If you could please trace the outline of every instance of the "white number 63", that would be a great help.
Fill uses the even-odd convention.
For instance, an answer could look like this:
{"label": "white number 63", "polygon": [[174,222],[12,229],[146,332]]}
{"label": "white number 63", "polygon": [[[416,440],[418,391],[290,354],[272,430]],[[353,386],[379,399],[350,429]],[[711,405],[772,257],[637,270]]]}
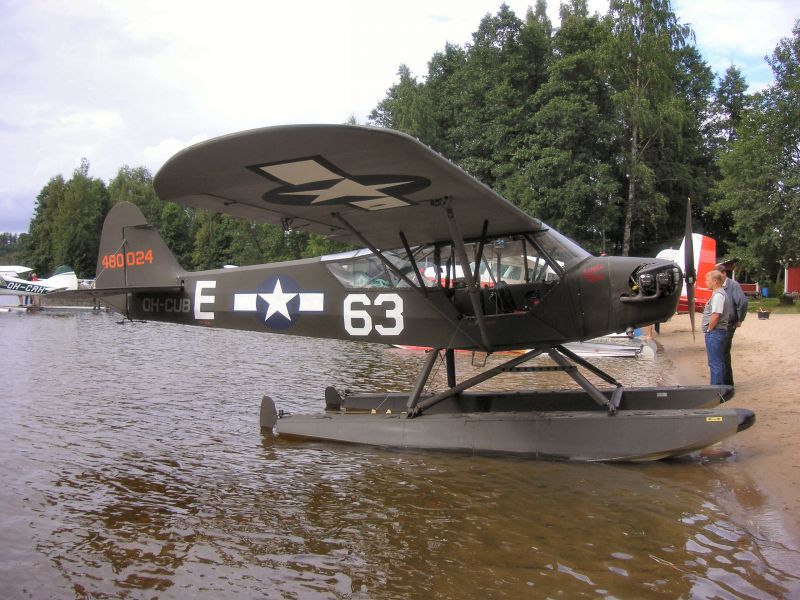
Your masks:
{"label": "white number 63", "polygon": [[[389,327],[382,325],[375,325],[374,329],[379,335],[386,336],[399,335],[404,329],[403,310],[403,301],[399,294],[391,294],[378,294],[373,303],[366,294],[352,294],[347,296],[344,301],[343,312],[345,329],[350,335],[359,336],[367,336],[373,329],[372,317],[366,310],[359,308],[354,308],[354,305],[370,306],[371,305],[378,306],[391,303],[391,307],[385,310],[384,317],[392,320],[393,325]],[[364,324],[357,324],[360,320]]]}

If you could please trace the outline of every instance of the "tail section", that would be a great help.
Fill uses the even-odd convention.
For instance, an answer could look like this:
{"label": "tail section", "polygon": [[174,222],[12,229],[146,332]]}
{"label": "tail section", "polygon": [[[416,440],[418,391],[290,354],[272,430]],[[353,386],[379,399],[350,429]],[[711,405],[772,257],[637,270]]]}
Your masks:
{"label": "tail section", "polygon": [[[694,252],[694,264],[696,275],[695,302],[694,311],[701,312],[711,296],[711,290],[705,287],[705,277],[707,273],[715,268],[716,260],[716,241],[711,237],[699,234],[692,234],[692,245]],[[672,260],[678,264],[681,269],[685,271],[684,258],[684,240],[678,250],[670,249],[660,251],[656,257]],[[684,286],[678,308],[678,313],[685,313],[689,311],[686,284]]]}
{"label": "tail section", "polygon": [[707,236],[701,236],[699,252],[695,249],[695,255],[697,278],[696,309],[700,313],[710,299],[712,292],[709,288],[705,287],[705,278],[708,273],[716,268],[716,240]]}
{"label": "tail section", "polygon": [[48,287],[52,288],[52,291],[61,291],[68,290],[72,291],[77,290],[79,286],[77,277],[73,269],[68,266],[64,265],[57,268],[53,275],[48,279],[46,281]]}
{"label": "tail section", "polygon": [[131,203],[122,202],[115,205],[109,212],[104,222],[96,271],[95,291],[114,290],[119,293],[130,288],[166,288],[180,285],[180,278],[186,273],[156,230],[148,224],[138,207]]}

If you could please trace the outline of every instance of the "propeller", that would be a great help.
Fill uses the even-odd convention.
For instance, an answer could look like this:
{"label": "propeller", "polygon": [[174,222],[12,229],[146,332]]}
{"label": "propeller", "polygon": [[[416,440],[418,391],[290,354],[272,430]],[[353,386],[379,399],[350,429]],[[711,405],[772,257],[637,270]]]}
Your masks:
{"label": "propeller", "polygon": [[692,230],[691,201],[690,196],[687,199],[687,208],[685,224],[684,255],[684,272],[687,289],[687,297],[689,316],[691,325],[693,341],[695,341],[695,287],[697,274],[696,273],[694,257]]}

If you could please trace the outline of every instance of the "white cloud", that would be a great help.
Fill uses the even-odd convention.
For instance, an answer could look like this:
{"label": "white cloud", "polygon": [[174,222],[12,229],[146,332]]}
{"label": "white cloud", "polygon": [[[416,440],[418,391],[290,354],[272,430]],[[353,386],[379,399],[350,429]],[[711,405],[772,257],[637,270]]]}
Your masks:
{"label": "white cloud", "polygon": [[144,164],[162,164],[168,159],[179,151],[192,145],[210,139],[205,135],[198,135],[193,137],[188,141],[175,138],[169,138],[162,140],[155,145],[145,147],[140,154],[139,157]]}
{"label": "white cloud", "polygon": [[693,0],[674,0],[674,7],[682,22],[690,24],[696,35],[696,42],[704,58],[720,77],[730,65],[735,65],[740,69],[750,85],[751,92],[762,89],[772,82],[772,72],[763,57],[771,55],[781,38],[790,36],[794,22],[800,15],[800,8],[794,0],[704,0],[700,2]]}
{"label": "white cloud", "polygon": [[121,116],[118,112],[110,110],[91,110],[87,111],[78,111],[57,116],[56,127],[68,130],[78,130],[82,132],[91,131],[95,131],[105,133],[109,133],[124,127],[124,122]]}

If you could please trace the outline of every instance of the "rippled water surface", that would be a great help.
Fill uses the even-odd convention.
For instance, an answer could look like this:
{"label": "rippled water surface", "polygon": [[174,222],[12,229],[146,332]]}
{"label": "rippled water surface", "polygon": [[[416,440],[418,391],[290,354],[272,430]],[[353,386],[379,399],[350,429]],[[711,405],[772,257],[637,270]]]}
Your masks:
{"label": "rippled water surface", "polygon": [[[345,445],[291,442],[260,433],[258,425],[259,398],[268,392],[283,409],[319,410],[325,385],[362,390],[406,389],[413,381],[422,359],[419,354],[377,346],[155,324],[117,324],[118,317],[105,314],[40,315],[0,314],[4,410],[0,428],[0,580],[3,598],[139,597],[206,598],[523,598],[564,597],[767,598],[800,596],[800,553],[784,535],[771,507],[722,448],[701,458],[644,465],[588,465],[437,453],[393,451]],[[630,385],[660,381],[659,364],[630,360],[597,362]],[[459,373],[468,371],[470,356],[460,356]]]}

